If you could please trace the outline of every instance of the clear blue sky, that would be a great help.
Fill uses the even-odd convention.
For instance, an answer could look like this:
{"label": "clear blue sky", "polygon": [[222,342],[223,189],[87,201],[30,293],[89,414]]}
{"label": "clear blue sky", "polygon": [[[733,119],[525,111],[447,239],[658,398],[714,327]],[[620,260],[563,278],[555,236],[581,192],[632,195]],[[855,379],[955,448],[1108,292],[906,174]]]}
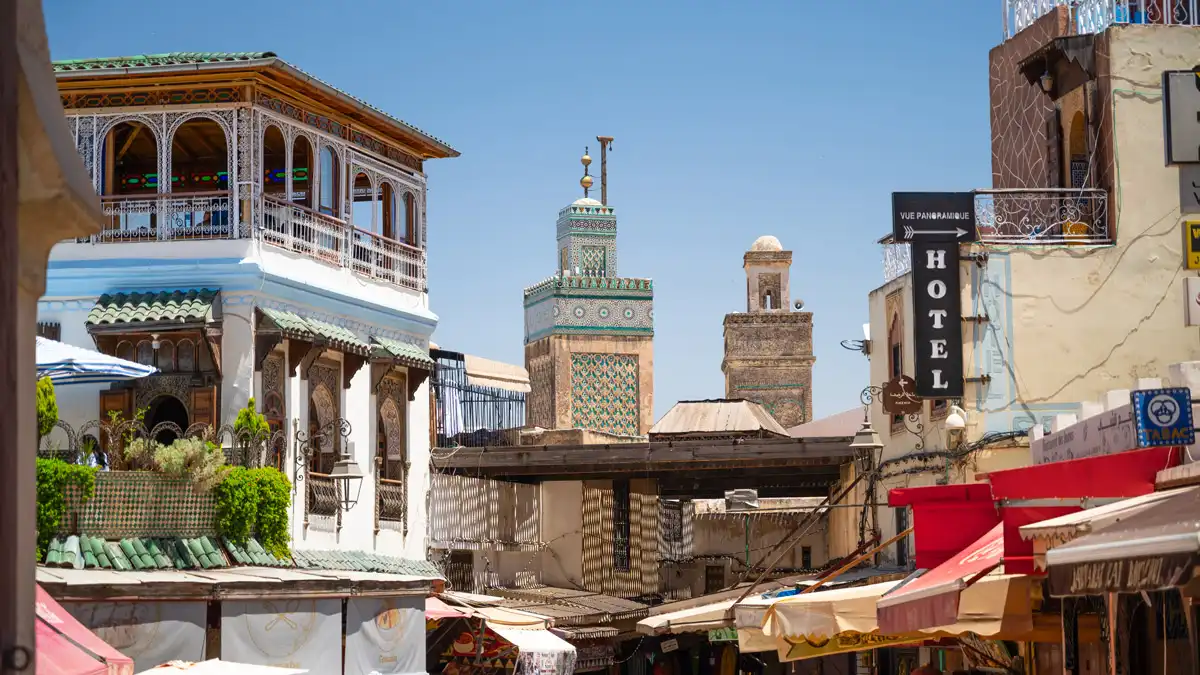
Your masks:
{"label": "clear blue sky", "polygon": [[863,0],[848,2],[658,0],[654,2],[384,1],[191,3],[184,6],[115,0],[45,0],[47,24],[54,58],[78,58],[175,51],[272,51],[299,67],[439,137],[463,152],[461,158],[429,162],[430,301],[441,321],[433,339],[443,347],[516,363],[523,363],[522,289],[554,272],[556,213],[580,195],[578,158],[598,133],[616,138],[609,160],[609,202],[618,209],[621,274],[656,280],[655,417],[679,400],[722,396],[723,314],[744,309],[743,251],[761,234],[775,234],[794,255],[791,290],[815,315],[814,412],[820,417],[853,407],[867,379],[866,358],[840,348],[839,340],[859,338],[867,317],[867,293],[883,282],[878,238],[890,230],[890,191],[971,189],[990,185],[987,53],[1002,37],[998,3],[951,0]]}

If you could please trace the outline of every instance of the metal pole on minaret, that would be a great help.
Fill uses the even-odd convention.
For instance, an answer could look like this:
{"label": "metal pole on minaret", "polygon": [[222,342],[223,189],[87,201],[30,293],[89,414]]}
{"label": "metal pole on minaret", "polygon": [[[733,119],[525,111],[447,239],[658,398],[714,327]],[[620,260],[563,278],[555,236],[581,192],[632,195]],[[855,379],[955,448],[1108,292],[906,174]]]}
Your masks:
{"label": "metal pole on minaret", "polygon": [[613,137],[603,136],[596,136],[597,140],[600,144],[601,154],[601,174],[600,178],[601,188],[601,203],[607,206],[607,182],[606,159],[607,152],[611,147],[613,141]]}

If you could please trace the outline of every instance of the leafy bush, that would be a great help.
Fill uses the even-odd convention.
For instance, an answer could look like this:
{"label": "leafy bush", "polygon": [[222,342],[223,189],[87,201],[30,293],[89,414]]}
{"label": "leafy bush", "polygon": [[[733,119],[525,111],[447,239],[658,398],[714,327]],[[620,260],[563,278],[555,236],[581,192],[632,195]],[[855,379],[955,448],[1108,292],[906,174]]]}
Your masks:
{"label": "leafy bush", "polygon": [[56,459],[40,459],[36,461],[37,475],[36,481],[37,501],[37,555],[39,561],[45,558],[47,547],[54,536],[61,529],[66,506],[65,494],[67,486],[76,486],[84,503],[94,495],[96,468],[72,464]]}
{"label": "leafy bush", "polygon": [[289,545],[288,515],[291,502],[291,486],[285,475],[273,468],[246,469],[242,467],[234,467],[225,474],[225,478],[215,489],[218,534],[238,545],[244,545],[250,536],[256,535],[266,551],[279,558],[290,557]]}
{"label": "leafy bush", "polygon": [[51,433],[59,419],[59,413],[53,383],[49,377],[43,377],[37,381],[36,400],[38,427],[38,439],[40,444],[41,439]]}
{"label": "leafy bush", "polygon": [[171,476],[189,479],[198,493],[208,492],[222,481],[228,469],[225,465],[225,457],[221,447],[199,438],[180,438],[166,446],[153,440],[140,438],[130,441],[125,448],[126,465],[133,469],[154,471]]}
{"label": "leafy bush", "polygon": [[234,431],[237,438],[253,441],[265,440],[270,434],[269,426],[264,415],[256,411],[255,400],[252,396],[248,401],[247,406],[238,411],[234,424]]}
{"label": "leafy bush", "polygon": [[167,447],[159,444],[154,454],[154,461],[159,471],[167,475],[187,478],[191,480],[196,491],[200,493],[207,492],[221,482],[228,470],[225,464],[225,456],[221,448],[215,444],[196,438],[179,438]]}

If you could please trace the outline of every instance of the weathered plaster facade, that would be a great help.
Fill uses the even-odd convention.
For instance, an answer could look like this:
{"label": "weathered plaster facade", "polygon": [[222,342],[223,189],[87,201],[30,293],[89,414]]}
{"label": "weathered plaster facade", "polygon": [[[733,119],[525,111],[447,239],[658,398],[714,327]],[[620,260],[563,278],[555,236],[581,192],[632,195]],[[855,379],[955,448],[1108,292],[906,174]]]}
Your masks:
{"label": "weathered plaster facade", "polygon": [[784,250],[774,237],[760,237],[743,257],[747,279],[747,312],[727,314],[724,321],[725,350],[722,368],[726,383],[726,398],[746,399],[762,404],[785,429],[812,420],[811,375],[815,360],[812,347],[812,313],[791,310],[789,273],[793,252]]}
{"label": "weathered plaster facade", "polygon": [[553,429],[580,428],[624,436],[644,436],[653,424],[653,286],[650,279],[616,277],[616,210],[593,199],[582,198],[560,211],[558,219],[559,269],[554,276],[524,290],[526,363],[531,389],[527,399],[527,425]]}

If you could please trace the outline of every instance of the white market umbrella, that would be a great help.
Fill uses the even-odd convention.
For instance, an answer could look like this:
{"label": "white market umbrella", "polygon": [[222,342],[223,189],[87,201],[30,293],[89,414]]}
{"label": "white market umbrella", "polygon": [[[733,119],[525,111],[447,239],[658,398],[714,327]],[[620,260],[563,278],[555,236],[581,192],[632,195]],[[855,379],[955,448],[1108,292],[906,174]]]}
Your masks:
{"label": "white market umbrella", "polygon": [[89,383],[109,383],[141,378],[157,372],[156,368],[121,359],[95,351],[44,338],[39,336],[36,341],[37,378],[48,377],[57,385]]}
{"label": "white market umbrella", "polygon": [[301,669],[264,666],[223,661],[219,659],[211,659],[201,662],[172,661],[142,672],[147,675],[298,675],[309,672],[307,669]]}

